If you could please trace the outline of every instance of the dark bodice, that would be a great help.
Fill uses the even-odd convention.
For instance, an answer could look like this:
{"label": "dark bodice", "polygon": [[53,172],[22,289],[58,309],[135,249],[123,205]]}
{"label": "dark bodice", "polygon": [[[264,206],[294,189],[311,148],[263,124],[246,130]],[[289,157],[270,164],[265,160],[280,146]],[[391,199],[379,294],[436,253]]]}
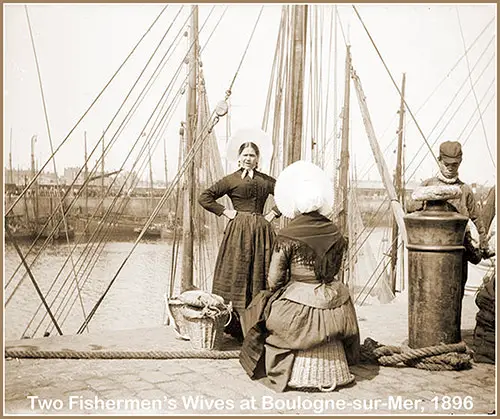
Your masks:
{"label": "dark bodice", "polygon": [[219,216],[223,213],[225,207],[215,201],[225,195],[230,198],[236,211],[262,214],[266,200],[270,194],[274,195],[275,179],[265,174],[255,170],[253,178],[246,176],[243,180],[241,177],[242,170],[238,170],[220,180],[200,194],[199,202],[205,209],[214,213]]}

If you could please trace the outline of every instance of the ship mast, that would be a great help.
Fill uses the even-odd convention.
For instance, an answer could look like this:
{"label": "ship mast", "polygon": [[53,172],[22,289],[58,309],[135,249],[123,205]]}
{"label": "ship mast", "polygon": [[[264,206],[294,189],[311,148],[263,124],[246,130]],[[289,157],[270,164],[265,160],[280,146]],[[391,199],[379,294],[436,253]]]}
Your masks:
{"label": "ship mast", "polygon": [[290,141],[288,144],[285,162],[285,167],[296,161],[301,159],[302,145],[303,103],[303,93],[306,49],[306,39],[308,8],[308,5],[294,5],[292,8],[292,33],[291,56],[291,72],[289,86],[289,95],[290,101],[288,107],[288,116],[285,124]]}
{"label": "ship mast", "polygon": [[[403,73],[402,82],[400,107],[399,112],[398,145],[397,150],[396,171],[395,169],[394,184],[397,197],[400,202],[403,202],[402,197],[402,163],[403,131],[403,127],[405,107],[404,103],[405,87],[405,73]],[[399,228],[393,215],[392,243],[391,256],[391,289],[394,295],[396,291],[397,258],[398,260],[398,240]]]}
{"label": "ship mast", "polygon": [[334,67],[333,82],[334,86],[333,99],[333,117],[334,127],[333,136],[334,134],[333,143],[333,151],[334,162],[333,171],[333,184],[335,189],[337,182],[336,157],[337,155],[337,132],[338,126],[337,122],[338,114],[337,89],[338,81],[338,64],[337,33],[337,4],[334,7],[334,14],[333,18],[334,26]]}
{"label": "ship mast", "polygon": [[349,140],[350,96],[350,81],[351,63],[350,46],[347,46],[346,52],[345,73],[344,105],[342,115],[342,128],[341,149],[339,175],[339,185],[337,197],[337,201],[340,205],[339,218],[339,226],[344,235],[347,236],[347,194],[348,182],[349,160]]}
{"label": "ship mast", "polygon": [[[187,156],[193,145],[196,131],[197,119],[197,77],[198,73],[197,69],[198,63],[198,6],[192,6],[191,21],[189,35],[189,52],[188,54],[189,66],[187,96],[185,134],[185,156]],[[182,246],[183,252],[181,286],[181,293],[193,287],[193,222],[194,182],[194,165],[192,161],[189,165],[185,173],[184,179],[183,222]]]}

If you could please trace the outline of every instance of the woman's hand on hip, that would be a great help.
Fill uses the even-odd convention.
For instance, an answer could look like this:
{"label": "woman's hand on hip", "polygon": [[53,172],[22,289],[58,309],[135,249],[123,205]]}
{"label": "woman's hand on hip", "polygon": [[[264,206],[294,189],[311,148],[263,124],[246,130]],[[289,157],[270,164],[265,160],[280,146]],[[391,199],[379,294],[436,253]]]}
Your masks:
{"label": "woman's hand on hip", "polygon": [[223,215],[227,217],[227,218],[231,220],[234,219],[237,213],[237,211],[235,210],[226,209],[223,211]]}
{"label": "woman's hand on hip", "polygon": [[276,216],[277,215],[273,212],[275,211],[271,211],[267,213],[264,217],[266,220],[267,221],[270,223],[273,221]]}

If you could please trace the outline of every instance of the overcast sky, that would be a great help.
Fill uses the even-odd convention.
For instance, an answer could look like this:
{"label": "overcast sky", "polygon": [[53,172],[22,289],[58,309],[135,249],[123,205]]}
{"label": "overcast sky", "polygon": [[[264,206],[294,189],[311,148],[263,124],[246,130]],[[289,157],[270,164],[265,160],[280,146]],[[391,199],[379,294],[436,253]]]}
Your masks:
{"label": "overcast sky", "polygon": [[[422,130],[436,152],[441,141],[459,139],[464,145],[464,159],[460,173],[463,181],[494,184],[496,180],[496,5],[437,4],[407,5],[358,4],[357,8],[398,85],[404,71],[407,77],[406,99]],[[162,9],[163,4],[30,4],[28,10],[39,64],[51,135],[54,147],[62,141]],[[30,138],[37,134],[36,155],[41,166],[51,153],[25,7],[20,4],[4,5],[4,167],[8,164],[8,153],[12,152],[13,166],[28,168],[30,163]],[[344,38],[351,46],[354,67],[361,79],[376,132],[390,167],[394,164],[395,137],[399,96],[374,48],[350,4],[338,4],[338,11],[342,28],[338,25],[338,115],[342,104],[345,50]],[[222,99],[234,76],[261,8],[260,4],[219,6],[200,5],[200,25],[208,21],[200,36],[203,66],[211,108]],[[233,89],[230,125],[232,132],[244,127],[261,125],[281,14],[281,5],[265,5],[262,15]],[[152,31],[144,42],[147,47],[137,53],[93,111],[86,117],[56,158],[57,168],[83,165],[83,131],[87,133],[88,149],[94,146],[122,100],[126,90],[181,6],[171,4],[163,15],[158,28]],[[351,153],[358,177],[378,179],[353,87],[351,91]],[[436,163],[421,151],[423,140],[407,112],[406,161],[414,180],[426,179],[436,171]],[[173,177],[177,164],[178,126],[184,118],[185,105],[182,101],[167,132],[169,178]],[[324,41],[327,46],[333,5],[321,5]],[[126,146],[106,158],[106,170],[118,169],[124,157]],[[163,176],[163,149],[154,155],[153,164],[156,179]],[[180,52],[176,52],[164,76],[166,86],[180,60]],[[459,23],[461,23],[466,48],[486,29],[465,58],[450,72],[465,50]],[[325,88],[333,89],[333,68],[326,83],[326,54],[323,63]],[[181,30],[190,10],[187,5],[176,22]],[[224,118],[215,130],[222,140],[227,126]],[[333,131],[333,106],[330,102],[327,132]],[[474,92],[470,92],[468,65],[473,71]],[[480,101],[481,119],[477,115],[466,125],[477,106]],[[437,86],[439,87],[424,107],[420,107]],[[457,98],[447,110],[455,94]],[[129,142],[134,139],[131,128]],[[185,38],[180,44],[188,47]]]}

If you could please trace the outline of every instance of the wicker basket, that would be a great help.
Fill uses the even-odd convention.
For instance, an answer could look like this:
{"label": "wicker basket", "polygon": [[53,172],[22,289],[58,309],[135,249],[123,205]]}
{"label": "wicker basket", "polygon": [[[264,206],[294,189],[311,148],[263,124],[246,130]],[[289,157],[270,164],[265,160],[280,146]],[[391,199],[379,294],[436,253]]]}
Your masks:
{"label": "wicker basket", "polygon": [[182,314],[182,309],[187,305],[174,297],[173,299],[167,299],[166,302],[170,307],[170,311],[179,330],[179,337],[186,340],[189,340],[189,329],[188,324],[185,318]]}
{"label": "wicker basket", "polygon": [[188,327],[188,333],[190,338],[190,342],[193,349],[214,350],[219,350],[222,348],[223,334],[224,328],[228,321],[230,316],[229,311],[225,310],[213,315],[202,314],[202,310],[190,308],[186,306],[181,309],[183,315]]}
{"label": "wicker basket", "polygon": [[318,389],[322,391],[332,391],[337,387],[345,385],[354,381],[355,377],[350,373],[347,362],[343,345],[341,341],[335,340],[335,341],[326,343],[307,350],[298,351],[296,354],[288,386],[294,388],[311,388]]}

